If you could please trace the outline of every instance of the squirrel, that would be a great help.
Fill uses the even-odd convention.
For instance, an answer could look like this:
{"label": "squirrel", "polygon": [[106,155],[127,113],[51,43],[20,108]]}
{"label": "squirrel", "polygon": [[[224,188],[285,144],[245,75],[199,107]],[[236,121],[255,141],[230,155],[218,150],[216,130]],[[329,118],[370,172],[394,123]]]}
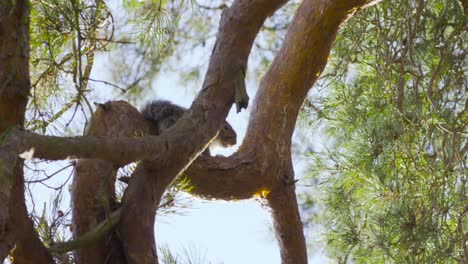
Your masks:
{"label": "squirrel", "polygon": [[[178,105],[172,103],[172,102],[164,100],[152,100],[154,101],[147,102],[141,111],[143,117],[153,123],[156,127],[158,131],[158,134],[172,126],[184,113],[187,109]],[[229,123],[225,121],[225,122],[217,137],[210,146],[219,145],[225,148],[236,144],[236,138],[237,134]],[[209,146],[202,154],[206,155],[210,155]]]}

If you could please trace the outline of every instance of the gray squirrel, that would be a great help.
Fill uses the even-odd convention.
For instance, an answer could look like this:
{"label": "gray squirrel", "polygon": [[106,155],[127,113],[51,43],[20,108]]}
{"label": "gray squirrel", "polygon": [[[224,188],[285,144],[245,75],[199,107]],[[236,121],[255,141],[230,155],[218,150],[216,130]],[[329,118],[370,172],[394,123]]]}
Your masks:
{"label": "gray squirrel", "polygon": [[[172,102],[164,100],[152,100],[154,101],[147,102],[141,111],[144,118],[152,122],[156,127],[158,131],[158,134],[175,124],[178,119],[182,116],[187,109],[172,103]],[[217,145],[224,147],[228,147],[236,144],[236,133],[228,122],[225,122],[217,137],[210,146]],[[202,153],[205,155],[210,155],[209,147]]]}

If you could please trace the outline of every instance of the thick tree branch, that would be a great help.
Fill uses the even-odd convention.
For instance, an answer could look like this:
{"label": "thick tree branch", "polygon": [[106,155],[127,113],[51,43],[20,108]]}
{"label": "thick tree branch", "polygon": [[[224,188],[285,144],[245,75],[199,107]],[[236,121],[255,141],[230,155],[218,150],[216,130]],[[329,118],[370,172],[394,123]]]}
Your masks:
{"label": "thick tree branch", "polygon": [[[282,187],[273,189],[267,197],[269,205],[272,209],[273,222],[276,235],[279,245],[281,255],[282,263],[299,263],[307,263],[307,250],[304,238],[302,224],[299,213],[296,195],[294,188],[286,188]],[[289,184],[293,187],[293,182]]]}
{"label": "thick tree branch", "polygon": [[[123,198],[122,209],[123,213],[122,218],[119,224],[119,231],[127,261],[127,263],[157,263],[157,254],[154,233],[154,222],[158,205],[164,192],[171,180],[169,177],[159,177],[162,171],[154,170],[148,170],[149,164],[144,164],[147,162],[141,162],[133,174]],[[124,212],[132,212],[128,215]]]}
{"label": "thick tree branch", "polygon": [[[50,160],[61,160],[79,158],[87,158],[107,160],[114,163],[123,165],[136,160],[149,159],[155,160],[163,156],[167,151],[165,147],[165,142],[162,137],[151,136],[147,136],[136,138],[123,138],[115,137],[109,138],[88,136],[68,137],[44,136],[14,128],[9,134],[3,143],[0,147],[0,160],[10,156],[10,152],[15,157],[22,153],[29,158],[36,158]],[[9,163],[4,165],[8,167]]]}
{"label": "thick tree branch", "polygon": [[360,8],[367,6],[377,1],[360,0],[348,1],[318,1],[306,0],[301,5],[295,15],[286,35],[281,49],[261,81],[260,86],[255,98],[245,142],[247,145],[258,142],[269,142],[268,147],[273,142],[282,142],[287,143],[291,138],[299,110],[309,90],[316,81],[326,65],[332,44],[340,26]]}
{"label": "thick tree branch", "polygon": [[[113,264],[125,263],[118,237],[113,230],[107,229],[109,232],[104,235],[94,236],[86,234],[94,234],[90,231],[100,222],[108,222],[112,219],[111,212],[117,208],[115,189],[115,182],[117,170],[112,163],[103,160],[81,159],[77,162],[75,169],[75,173],[72,186],[72,202],[73,206],[72,210],[73,234],[75,238],[84,237],[88,237],[80,241],[86,242],[76,252],[76,263],[80,264],[107,263],[115,263]],[[112,221],[113,223],[118,221]]]}
{"label": "thick tree branch", "polygon": [[191,194],[212,199],[236,200],[253,198],[251,197],[259,194],[263,191],[271,189],[274,183],[274,177],[260,177],[270,171],[265,165],[267,164],[260,155],[256,155],[255,151],[240,151],[229,157],[218,156],[214,157],[199,156],[183,174],[188,177],[192,186]]}

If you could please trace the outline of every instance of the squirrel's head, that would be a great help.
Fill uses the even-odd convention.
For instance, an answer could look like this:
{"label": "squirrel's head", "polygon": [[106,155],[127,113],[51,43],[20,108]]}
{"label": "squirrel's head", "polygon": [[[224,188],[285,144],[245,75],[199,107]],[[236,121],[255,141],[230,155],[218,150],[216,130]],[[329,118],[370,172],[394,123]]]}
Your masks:
{"label": "squirrel's head", "polygon": [[236,144],[236,139],[237,135],[236,133],[229,123],[225,122],[218,135],[217,140],[223,147],[228,147],[232,146]]}

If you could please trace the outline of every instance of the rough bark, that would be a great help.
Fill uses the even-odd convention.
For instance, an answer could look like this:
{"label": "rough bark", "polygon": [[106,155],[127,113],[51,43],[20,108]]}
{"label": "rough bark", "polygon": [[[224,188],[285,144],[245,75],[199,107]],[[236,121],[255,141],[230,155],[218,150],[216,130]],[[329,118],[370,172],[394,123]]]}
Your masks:
{"label": "rough bark", "polygon": [[[29,68],[29,7],[27,1],[18,0],[0,3],[0,134],[5,133],[9,128],[17,126],[23,127],[28,94],[30,89]],[[0,173],[0,263],[8,255],[13,247],[12,257],[15,263],[53,263],[52,259],[40,240],[31,219],[29,218],[25,202],[24,189],[23,161],[13,155],[12,159],[2,161],[11,166],[10,174]]]}
{"label": "rough bark", "polygon": [[126,191],[122,200],[122,218],[119,224],[118,229],[122,241],[127,263],[158,263],[155,239],[154,234],[154,223],[156,215],[156,210],[160,202],[163,193],[172,179],[168,177],[153,177],[156,175],[162,175],[161,171],[150,169],[151,165],[146,162],[142,162],[137,168],[130,181]]}

